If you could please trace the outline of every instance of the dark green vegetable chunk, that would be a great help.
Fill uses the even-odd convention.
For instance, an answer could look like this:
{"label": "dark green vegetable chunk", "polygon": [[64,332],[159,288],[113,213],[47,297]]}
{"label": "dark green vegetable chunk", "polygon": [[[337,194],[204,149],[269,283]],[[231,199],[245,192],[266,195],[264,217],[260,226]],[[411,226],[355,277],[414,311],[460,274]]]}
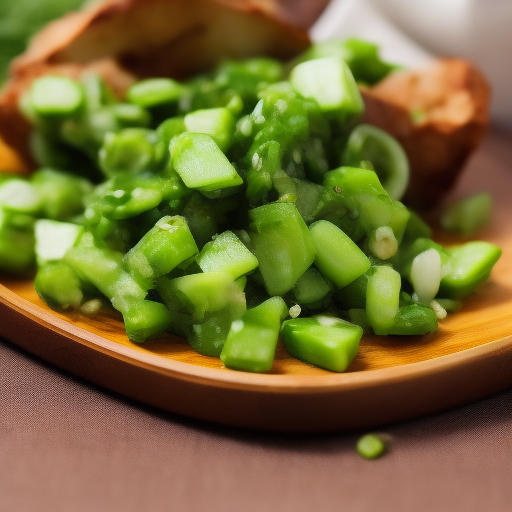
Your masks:
{"label": "dark green vegetable chunk", "polygon": [[483,192],[460,200],[448,206],[443,213],[441,217],[441,225],[444,230],[458,232],[466,236],[469,236],[489,222],[491,215],[492,198],[488,193]]}

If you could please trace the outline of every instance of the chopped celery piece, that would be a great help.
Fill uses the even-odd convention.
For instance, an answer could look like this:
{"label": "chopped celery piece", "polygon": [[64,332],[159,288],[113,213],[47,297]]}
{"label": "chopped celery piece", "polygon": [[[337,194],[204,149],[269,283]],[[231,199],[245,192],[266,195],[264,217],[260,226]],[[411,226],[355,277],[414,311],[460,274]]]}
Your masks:
{"label": "chopped celery piece", "polygon": [[226,152],[232,144],[235,127],[235,121],[232,114],[225,108],[213,108],[200,110],[187,114],[184,119],[186,131],[190,132],[207,134],[211,136],[221,151]]}
{"label": "chopped celery piece", "polygon": [[167,78],[154,78],[141,81],[133,85],[127,92],[127,97],[130,102],[144,108],[150,108],[178,101],[185,91],[185,87],[174,80]]}
{"label": "chopped celery piece", "polygon": [[226,231],[214,237],[214,240],[206,244],[197,257],[197,262],[200,268],[205,272],[219,271],[228,273],[235,279],[254,270],[258,265],[258,260],[246,247],[234,233],[230,231]]}
{"label": "chopped celery piece", "polygon": [[172,147],[171,154],[172,164],[187,187],[197,189],[203,193],[214,192],[226,188],[241,185],[243,182],[236,170],[211,137],[205,134],[189,133],[183,133],[176,138]]}
{"label": "chopped celery piece", "polygon": [[249,211],[249,216],[251,220],[251,242],[254,253],[259,263],[259,267],[267,291],[271,296],[284,294],[291,290],[299,278],[313,263],[315,256],[315,247],[308,229],[296,207],[291,203],[272,203]]}
{"label": "chopped celery piece", "polygon": [[437,329],[438,323],[435,311],[431,308],[420,304],[411,304],[399,308],[392,326],[388,330],[388,334],[401,335],[424,335]]}
{"label": "chopped celery piece", "polygon": [[47,76],[38,79],[33,82],[29,94],[29,99],[31,107],[36,114],[43,117],[49,117],[71,115],[75,114],[83,104],[84,97],[83,90],[77,82],[66,77]]}
{"label": "chopped celery piece", "polygon": [[444,230],[458,232],[466,236],[469,236],[489,222],[491,215],[492,199],[488,193],[483,192],[460,200],[448,206],[443,213],[441,217],[441,225]]}
{"label": "chopped celery piece", "polygon": [[49,262],[62,260],[65,254],[75,243],[82,228],[81,226],[74,224],[43,219],[35,221],[35,249],[37,264],[41,266]]}
{"label": "chopped celery piece", "polygon": [[315,264],[325,276],[329,278],[338,288],[342,288],[350,283],[363,274],[370,268],[371,264],[367,257],[351,239],[340,229],[333,224],[324,220],[320,220],[311,225],[309,229],[316,249]]}
{"label": "chopped celery piece", "polygon": [[123,314],[123,317],[128,338],[132,341],[140,343],[149,341],[158,337],[168,330],[171,324],[171,315],[167,308],[162,304],[157,302],[146,300],[142,300]]}
{"label": "chopped celery piece", "polygon": [[356,356],[363,331],[360,327],[337,318],[326,316],[319,316],[310,318],[300,318],[284,321],[282,329],[283,341],[289,354],[308,363],[336,372],[344,372]]}
{"label": "chopped celery piece", "polygon": [[342,59],[335,57],[328,57],[304,62],[296,66],[290,73],[290,82],[293,88],[305,97],[315,99],[318,103],[322,112],[332,113],[342,121],[352,120],[361,114],[364,110],[364,104],[356,83],[350,70]]}
{"label": "chopped celery piece", "polygon": [[34,284],[37,293],[48,305],[54,309],[66,309],[70,307],[77,309],[80,307],[83,299],[82,284],[76,273],[67,265],[60,261],[52,261],[54,262],[42,264],[38,270]]}
{"label": "chopped celery piece", "polygon": [[35,257],[34,218],[28,215],[8,211],[0,207],[0,270],[15,273],[23,273],[29,271],[33,266],[35,262]]}
{"label": "chopped celery piece", "polygon": [[151,288],[154,280],[168,273],[181,263],[198,253],[198,249],[194,239],[189,229],[185,218],[180,216],[166,216],[157,221],[156,225],[144,235],[140,241],[129,251],[123,259],[125,266],[136,281],[147,289]]}
{"label": "chopped celery piece", "polygon": [[376,334],[388,334],[393,325],[399,309],[399,303],[401,284],[400,274],[391,268],[386,266],[376,267],[375,271],[368,281],[367,289],[366,302],[367,319]]}
{"label": "chopped celery piece", "polygon": [[298,304],[308,306],[322,300],[332,291],[333,287],[332,283],[328,280],[317,270],[313,267],[309,267],[297,281],[292,289],[294,297]]}
{"label": "chopped celery piece", "polygon": [[220,357],[226,367],[239,370],[255,372],[267,372],[271,369],[278,339],[281,322],[288,314],[288,309],[283,299],[279,297],[272,297],[258,306],[246,311],[241,318],[232,323]]}
{"label": "chopped celery piece", "polygon": [[186,337],[193,349],[204,355],[219,357],[232,323],[243,315],[246,309],[245,296],[238,283],[228,274],[224,272],[207,272],[209,273],[192,274],[174,279],[163,277],[158,281],[157,288],[164,302],[171,311],[173,319],[173,331]]}
{"label": "chopped celery piece", "polygon": [[500,248],[492,244],[481,241],[476,241],[447,249],[450,256],[448,263],[449,273],[442,278],[439,293],[443,297],[453,299],[460,299],[465,297],[475,290],[477,286],[487,279],[494,265],[498,260],[502,253]]}

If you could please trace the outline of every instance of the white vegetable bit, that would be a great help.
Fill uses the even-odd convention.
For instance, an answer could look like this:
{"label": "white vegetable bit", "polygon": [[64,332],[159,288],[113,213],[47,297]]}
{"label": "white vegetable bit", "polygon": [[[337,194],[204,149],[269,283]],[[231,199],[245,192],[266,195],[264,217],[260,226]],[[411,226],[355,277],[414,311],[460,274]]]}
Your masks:
{"label": "white vegetable bit", "polygon": [[433,300],[430,305],[436,314],[437,319],[442,319],[446,318],[447,314],[447,312],[437,301]]}
{"label": "white vegetable bit", "polygon": [[419,301],[429,305],[436,295],[439,289],[441,278],[441,259],[437,250],[431,248],[416,256],[412,263],[410,275],[412,284]]}
{"label": "white vegetable bit", "polygon": [[289,308],[289,314],[291,318],[296,318],[300,315],[301,311],[301,309],[300,305],[297,304]]}
{"label": "white vegetable bit", "polygon": [[374,255],[383,260],[386,260],[395,255],[398,249],[398,243],[392,229],[388,226],[381,226],[375,232],[375,238],[370,241],[370,249]]}

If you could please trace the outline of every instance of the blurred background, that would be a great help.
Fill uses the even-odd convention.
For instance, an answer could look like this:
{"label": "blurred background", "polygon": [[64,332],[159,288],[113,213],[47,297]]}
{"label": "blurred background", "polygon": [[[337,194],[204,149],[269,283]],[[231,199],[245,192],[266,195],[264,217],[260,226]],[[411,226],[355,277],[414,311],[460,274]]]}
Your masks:
{"label": "blurred background", "polygon": [[[509,55],[512,50],[512,0],[396,0],[252,0],[262,4],[277,4],[278,11],[282,17],[303,28],[311,27],[311,34],[314,41],[337,37],[359,36],[380,44],[385,57],[407,66],[421,66],[434,55],[457,56],[473,61],[488,77],[493,86],[492,117],[494,123],[512,129],[512,60]],[[68,11],[77,9],[88,0],[0,0],[0,85],[5,79],[9,62],[16,55],[22,52],[29,38],[49,21]]]}

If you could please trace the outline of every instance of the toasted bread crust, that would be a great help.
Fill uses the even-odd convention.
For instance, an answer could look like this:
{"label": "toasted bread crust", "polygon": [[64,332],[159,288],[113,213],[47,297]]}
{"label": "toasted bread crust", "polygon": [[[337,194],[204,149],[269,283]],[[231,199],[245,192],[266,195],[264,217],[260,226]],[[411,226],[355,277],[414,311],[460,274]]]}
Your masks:
{"label": "toasted bread crust", "polygon": [[366,107],[364,121],[384,129],[398,139],[409,157],[412,178],[405,197],[405,202],[419,208],[427,207],[435,203],[452,188],[470,154],[480,143],[488,128],[489,118],[490,88],[484,76],[468,62],[460,59],[447,58],[438,60],[429,67],[418,71],[395,72],[371,88],[366,88],[362,91]]}

